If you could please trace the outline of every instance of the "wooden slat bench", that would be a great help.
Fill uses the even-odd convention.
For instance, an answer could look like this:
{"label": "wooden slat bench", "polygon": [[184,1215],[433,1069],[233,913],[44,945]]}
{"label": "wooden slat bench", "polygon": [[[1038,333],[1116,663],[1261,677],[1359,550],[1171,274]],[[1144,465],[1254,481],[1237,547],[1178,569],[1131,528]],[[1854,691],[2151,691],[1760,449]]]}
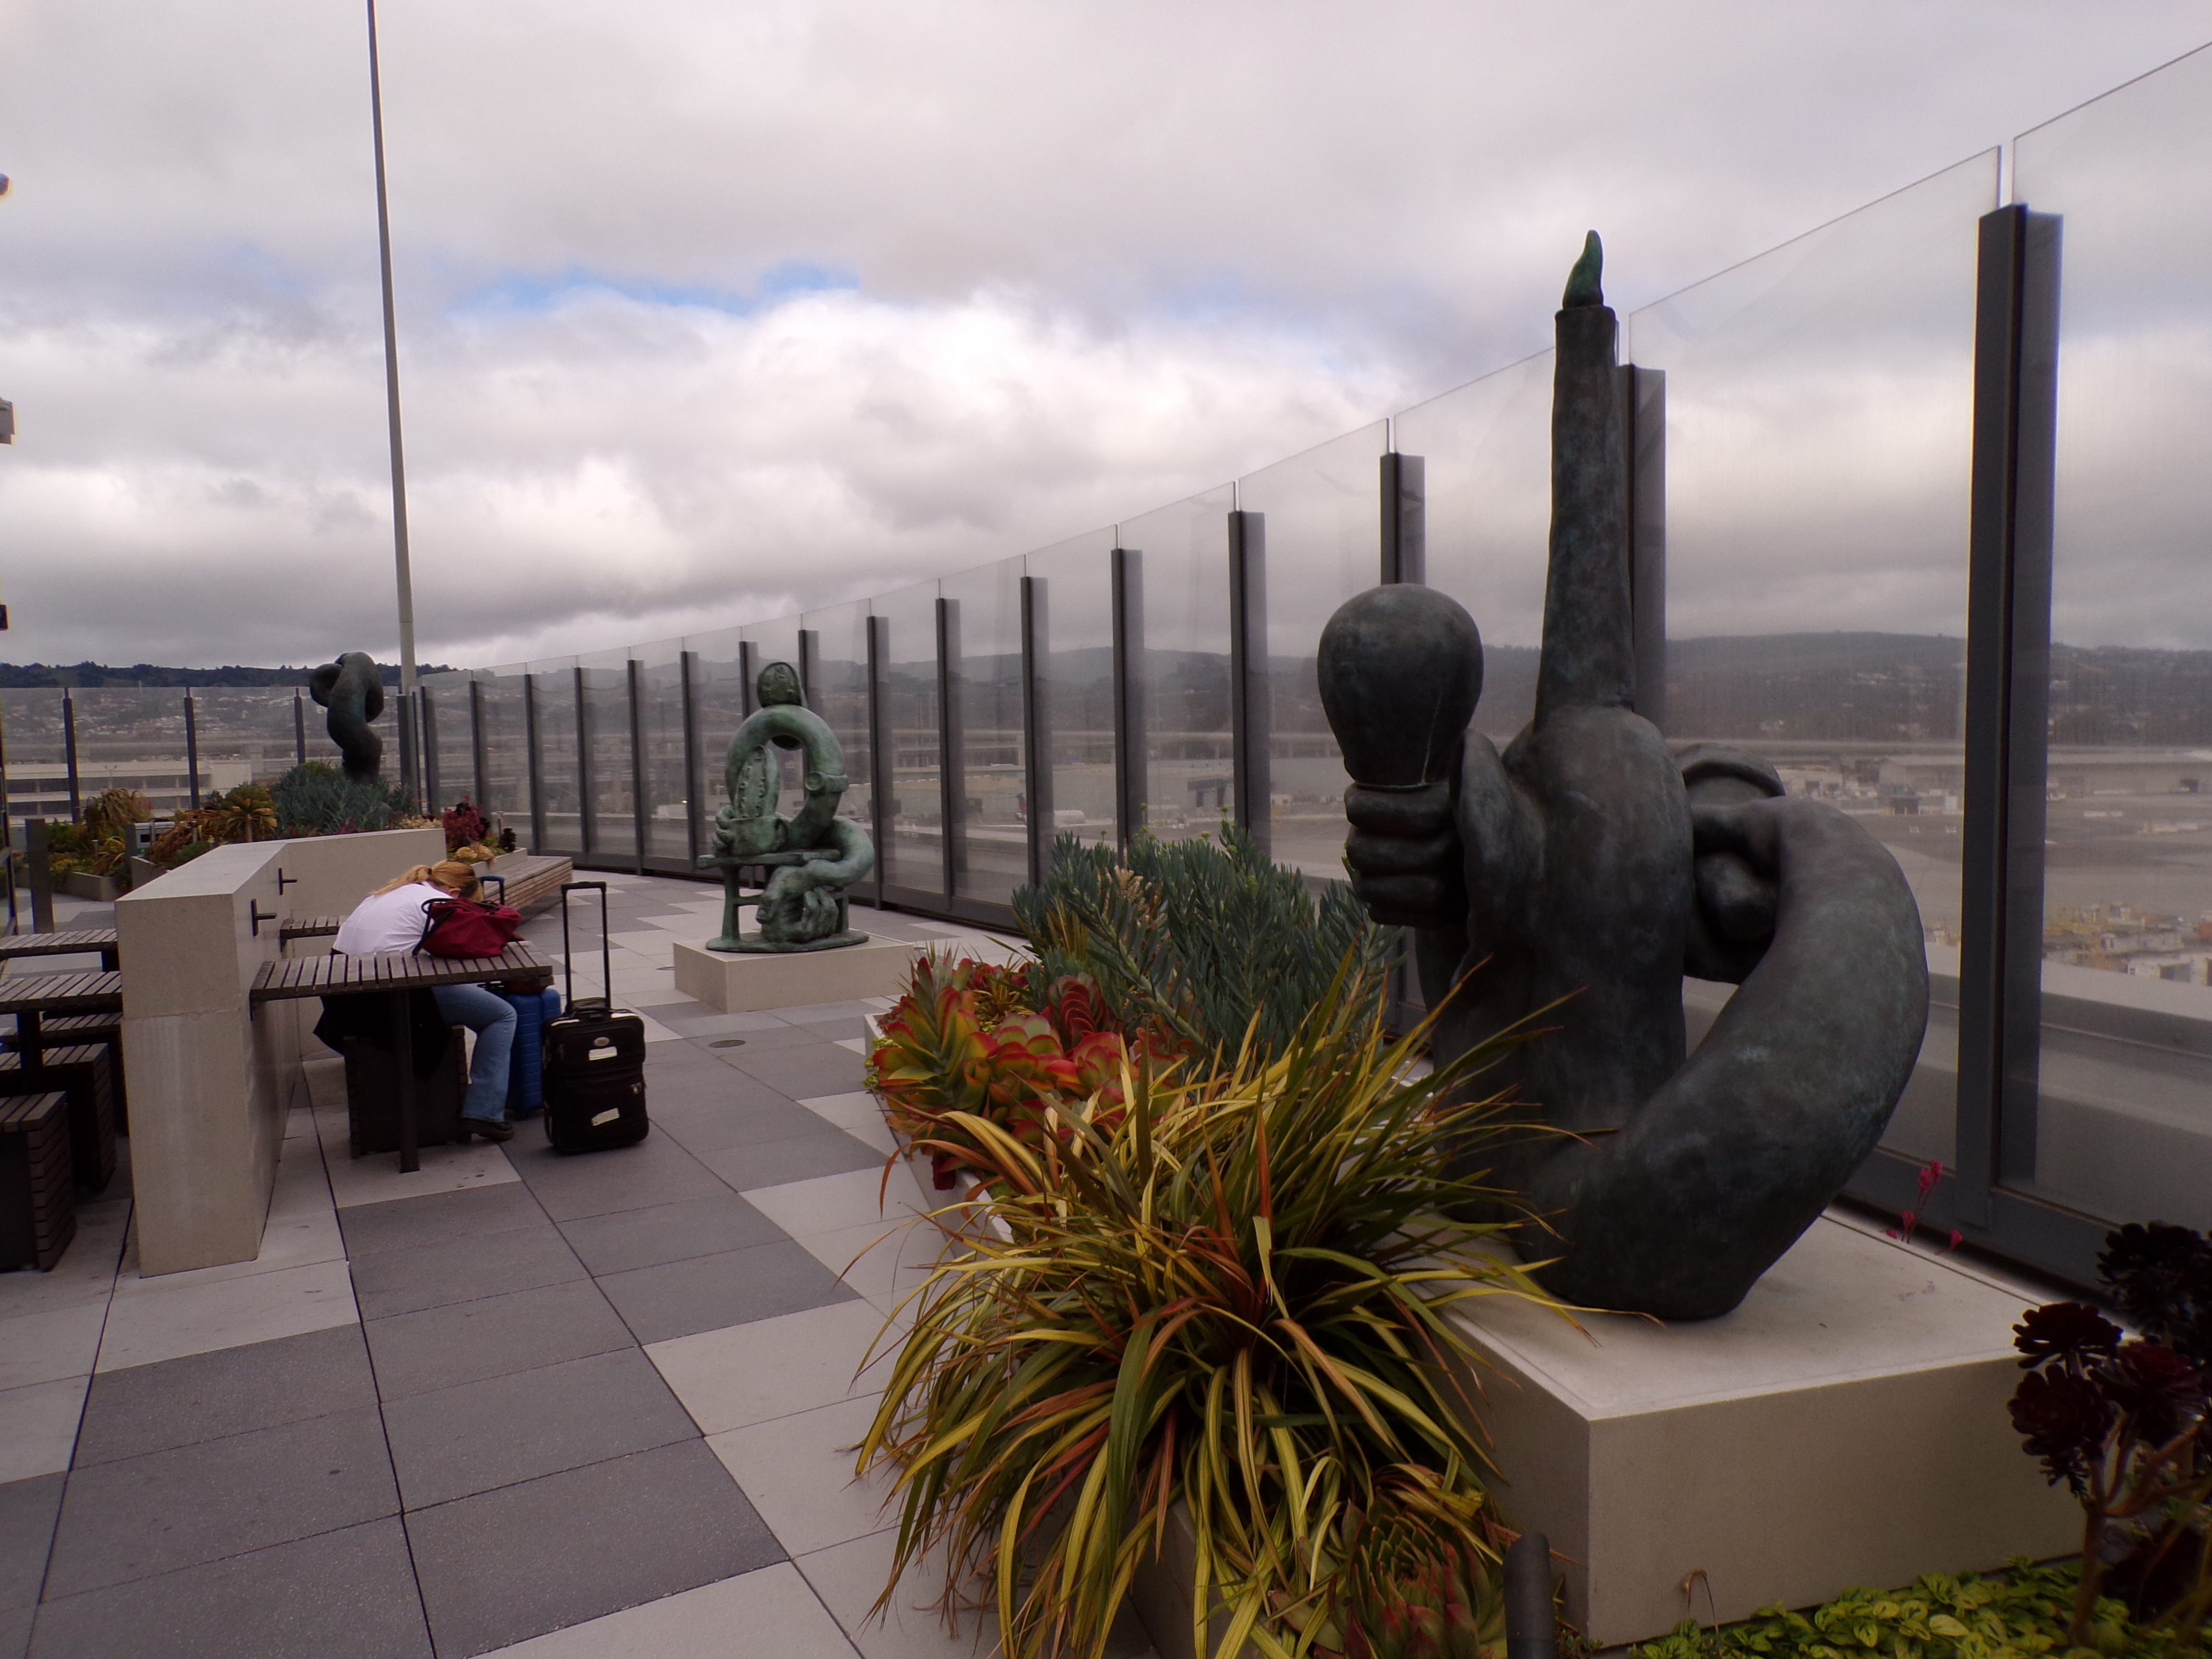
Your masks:
{"label": "wooden slat bench", "polygon": [[527,919],[557,904],[562,885],[574,879],[573,862],[568,856],[553,854],[507,854],[488,865],[476,866],[478,877],[494,878],[487,885],[486,896],[511,907]]}
{"label": "wooden slat bench", "polygon": [[60,1091],[0,1099],[0,1272],[27,1268],[51,1270],[60,1260],[76,1231],[69,1103]]}

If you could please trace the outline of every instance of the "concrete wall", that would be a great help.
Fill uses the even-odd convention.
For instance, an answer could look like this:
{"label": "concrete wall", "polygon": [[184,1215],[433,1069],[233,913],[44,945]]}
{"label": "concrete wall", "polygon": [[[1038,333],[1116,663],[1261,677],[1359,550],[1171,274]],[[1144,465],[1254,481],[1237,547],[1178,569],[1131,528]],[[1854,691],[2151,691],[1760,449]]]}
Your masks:
{"label": "concrete wall", "polygon": [[[443,856],[443,832],[424,829],[221,847],[118,900],[115,910],[123,972],[125,1062],[131,1104],[131,1164],[141,1272],[153,1275],[253,1259],[258,1255],[287,1112],[295,1102],[303,1006],[276,1003],[257,1018],[248,995],[260,966],[280,957],[277,920],[251,922],[253,906],[265,917],[344,914],[369,890],[412,866]],[[303,941],[293,948],[327,948],[327,941]]]}

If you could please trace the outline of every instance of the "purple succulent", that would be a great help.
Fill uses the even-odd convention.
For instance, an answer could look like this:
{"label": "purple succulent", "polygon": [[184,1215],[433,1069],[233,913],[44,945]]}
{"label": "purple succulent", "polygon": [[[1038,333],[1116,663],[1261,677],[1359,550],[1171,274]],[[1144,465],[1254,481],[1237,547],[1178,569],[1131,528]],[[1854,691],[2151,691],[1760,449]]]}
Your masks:
{"label": "purple succulent", "polygon": [[2134,1433],[2155,1443],[2163,1443],[2182,1431],[2204,1407],[2205,1381],[2185,1358],[2160,1344],[2140,1340],[2128,1343],[2101,1371],[2104,1395],[2129,1416]]}
{"label": "purple succulent", "polygon": [[2055,1358],[2078,1362],[2117,1351],[2124,1333],[2096,1309],[2080,1303],[2066,1302],[2045,1305],[2029,1310],[2014,1329],[2016,1346],[2023,1355],[2022,1367],[2033,1368]]}
{"label": "purple succulent", "polygon": [[2051,1485],[2063,1480],[2078,1494],[2083,1491],[2089,1463],[2100,1452],[2117,1413],[2087,1377],[2057,1369],[2031,1372],[2023,1377],[2009,1404],[2014,1429],[2023,1437],[2026,1451],[2042,1459]]}

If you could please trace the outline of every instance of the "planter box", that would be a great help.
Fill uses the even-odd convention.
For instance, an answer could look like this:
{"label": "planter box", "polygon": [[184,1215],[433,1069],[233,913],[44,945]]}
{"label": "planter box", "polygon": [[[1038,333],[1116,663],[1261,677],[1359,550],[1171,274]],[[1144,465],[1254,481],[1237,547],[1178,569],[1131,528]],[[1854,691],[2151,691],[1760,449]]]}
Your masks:
{"label": "planter box", "polygon": [[112,902],[130,890],[127,879],[115,876],[100,876],[83,873],[70,873],[62,878],[59,890],[71,896],[98,902]]}

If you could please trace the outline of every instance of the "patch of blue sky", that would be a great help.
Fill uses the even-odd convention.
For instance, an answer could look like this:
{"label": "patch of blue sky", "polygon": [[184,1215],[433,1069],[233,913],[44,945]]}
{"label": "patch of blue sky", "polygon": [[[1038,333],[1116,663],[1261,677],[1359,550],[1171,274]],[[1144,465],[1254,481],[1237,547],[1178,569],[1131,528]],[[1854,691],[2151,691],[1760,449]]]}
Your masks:
{"label": "patch of blue sky", "polygon": [[611,295],[645,304],[677,308],[705,308],[739,316],[753,315],[796,296],[811,293],[857,291],[860,285],[857,274],[840,267],[790,259],[763,271],[749,293],[707,285],[667,282],[645,276],[617,275],[575,265],[554,274],[507,271],[459,295],[449,308],[456,315],[491,313],[542,313],[592,295]]}

